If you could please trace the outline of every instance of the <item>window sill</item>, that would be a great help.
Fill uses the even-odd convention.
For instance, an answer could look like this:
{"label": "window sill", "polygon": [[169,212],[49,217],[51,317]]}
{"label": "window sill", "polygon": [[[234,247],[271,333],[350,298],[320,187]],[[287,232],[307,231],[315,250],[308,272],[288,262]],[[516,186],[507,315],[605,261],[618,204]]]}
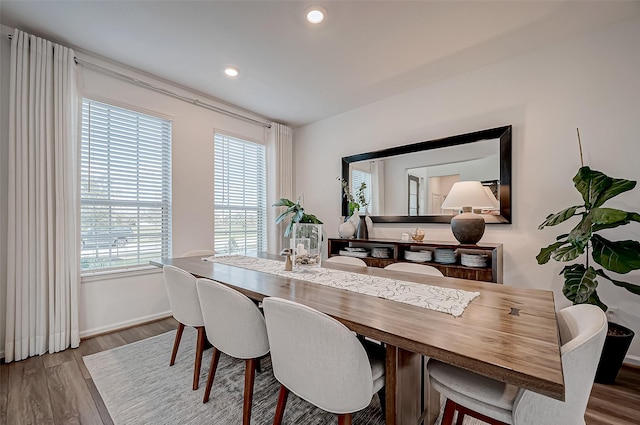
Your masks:
{"label": "window sill", "polygon": [[81,274],[81,284],[99,281],[130,277],[151,274],[162,273],[162,268],[150,265],[142,265],[133,267],[100,271],[86,272]]}

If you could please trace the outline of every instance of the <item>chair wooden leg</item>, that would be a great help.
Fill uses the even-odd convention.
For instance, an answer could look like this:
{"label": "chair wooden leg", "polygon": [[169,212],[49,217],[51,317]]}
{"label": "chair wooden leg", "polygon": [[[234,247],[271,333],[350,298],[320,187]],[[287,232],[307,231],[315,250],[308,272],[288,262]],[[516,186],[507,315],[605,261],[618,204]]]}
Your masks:
{"label": "chair wooden leg", "polygon": [[204,327],[197,327],[198,334],[197,337],[197,341],[195,358],[195,362],[193,382],[192,390],[197,390],[199,386],[199,378],[201,367],[202,358],[204,349],[205,337]]}
{"label": "chair wooden leg", "polygon": [[243,408],[243,425],[250,425],[250,421],[252,404],[253,390],[255,378],[256,368],[256,364],[259,360],[254,358],[255,359],[247,359],[245,369],[244,397]]}
{"label": "chair wooden leg", "polygon": [[461,417],[470,416],[488,424],[493,425],[509,425],[506,423],[487,416],[463,406],[455,403],[454,403],[454,408],[458,413],[458,420],[457,425],[462,424],[462,420]]}
{"label": "chair wooden leg", "polygon": [[352,423],[352,414],[348,413],[350,414],[342,414],[338,416],[338,425],[351,425]]}
{"label": "chair wooden leg", "polygon": [[217,367],[220,356],[220,352],[217,348],[213,347],[212,357],[207,382],[203,399],[203,403],[207,403],[209,399],[211,390]]}
{"label": "chair wooden leg", "polygon": [[454,414],[456,410],[456,403],[448,399],[447,399],[441,425],[452,425],[453,423]]}
{"label": "chair wooden leg", "polygon": [[178,326],[175,338],[170,361],[170,366],[174,365],[178,349],[184,329],[185,324],[179,323]]}
{"label": "chair wooden leg", "polygon": [[283,418],[287,400],[289,394],[289,390],[283,385],[281,385],[276,410],[274,421],[274,425],[281,425]]}
{"label": "chair wooden leg", "polygon": [[255,371],[258,373],[262,373],[261,362],[259,358],[257,358],[255,364]]}

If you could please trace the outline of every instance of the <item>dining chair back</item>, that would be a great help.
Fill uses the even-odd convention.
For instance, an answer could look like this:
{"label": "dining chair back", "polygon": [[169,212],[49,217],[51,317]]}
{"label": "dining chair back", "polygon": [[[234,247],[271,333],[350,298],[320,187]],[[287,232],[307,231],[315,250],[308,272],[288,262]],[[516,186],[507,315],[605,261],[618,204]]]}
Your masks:
{"label": "dining chair back", "polygon": [[449,425],[453,423],[454,413],[458,412],[457,424],[461,424],[466,415],[475,417],[491,424],[535,425],[542,424],[585,425],[584,416],[608,327],[606,316],[598,306],[583,304],[565,308],[557,313],[561,344],[561,354],[565,387],[565,401],[560,401],[535,392],[504,383],[433,360],[428,363],[430,381],[434,389],[447,398],[442,424]]}
{"label": "dining chair back", "polygon": [[223,284],[207,279],[197,279],[197,290],[203,315],[207,338],[213,346],[212,360],[204,396],[203,403],[209,400],[211,390],[221,352],[232,357],[245,360],[245,387],[244,391],[243,424],[249,425],[250,421],[254,382],[257,363],[261,357],[269,353],[269,344],[264,316],[253,302],[243,294]]}
{"label": "dining chair back", "polygon": [[195,327],[198,332],[196,346],[195,361],[193,383],[193,390],[198,389],[201,362],[204,349],[205,336],[204,331],[204,322],[201,310],[196,287],[196,278],[191,274],[174,266],[166,265],[163,268],[164,279],[173,316],[178,322],[178,326],[171,355],[170,366],[174,365],[182,335],[185,326]]}
{"label": "dining chair back", "polygon": [[[339,415],[339,423],[350,423],[352,413],[363,409],[369,405],[374,394],[384,388],[384,355],[378,357],[369,355],[354,333],[341,323],[327,315],[309,307],[292,301],[272,297],[263,299],[263,304],[271,350],[271,356],[274,376],[281,383],[281,387],[274,425],[281,423],[289,390],[303,399],[326,411]],[[384,396],[382,392],[380,401],[384,404]]]}
{"label": "dining chair back", "polygon": [[363,267],[367,267],[366,262],[361,259],[355,257],[343,256],[334,256],[326,259],[325,262],[342,264],[351,265]]}
{"label": "dining chair back", "polygon": [[385,269],[388,270],[407,272],[436,276],[443,276],[442,272],[435,267],[427,265],[421,264],[410,263],[402,262],[396,262],[398,263],[393,263],[386,266]]}

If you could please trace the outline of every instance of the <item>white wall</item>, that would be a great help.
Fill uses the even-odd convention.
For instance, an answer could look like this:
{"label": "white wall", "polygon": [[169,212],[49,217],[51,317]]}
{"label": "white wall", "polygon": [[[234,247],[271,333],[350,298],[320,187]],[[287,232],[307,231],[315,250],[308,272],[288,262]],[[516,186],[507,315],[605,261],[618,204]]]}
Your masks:
{"label": "white wall", "polygon": [[[213,140],[214,128],[253,140],[263,141],[268,134],[263,127],[205,109],[80,66],[85,95],[148,113],[161,115],[173,120],[172,157],[173,204],[172,217],[173,254],[178,255],[192,249],[213,249]],[[141,322],[170,314],[168,302],[160,268],[141,273],[112,275],[83,278],[80,290],[80,334],[85,336]],[[10,44],[5,38],[0,43],[1,71],[1,93],[2,129],[0,133],[2,140],[0,175],[1,214],[0,219],[0,261],[6,261],[6,149],[8,133],[8,97],[9,73],[5,71],[8,66],[10,57]],[[170,89],[191,97],[195,97],[213,104],[216,102],[154,80],[150,78],[82,54],[77,56]],[[4,347],[5,321],[5,301],[6,277],[4,263],[0,263],[0,346]],[[264,120],[261,116],[253,116],[257,119]]]}
{"label": "white wall", "polygon": [[[340,175],[340,157],[349,155],[505,125],[513,124],[513,225],[489,225],[482,241],[504,243],[504,282],[519,287],[554,290],[558,308],[568,304],[561,292],[562,277],[558,275],[564,264],[552,263],[540,267],[535,258],[540,248],[549,244],[569,226],[538,231],[537,227],[548,214],[582,201],[571,180],[580,166],[575,127],[580,127],[586,165],[615,177],[640,180],[640,78],[640,20],[636,18],[559,44],[515,57],[300,128],[294,132],[295,193],[305,192],[305,209],[324,220],[328,236],[336,237],[340,214],[340,183],[334,179]],[[600,290],[601,299],[609,305],[620,323],[640,332],[640,298],[603,281]],[[640,211],[640,188],[611,202],[611,206],[633,211]],[[368,236],[397,238],[410,226],[396,225],[377,225]],[[424,225],[428,239],[455,241],[447,225]],[[640,223],[633,223],[623,228],[610,231],[613,239],[640,239]],[[640,360],[640,337],[636,337],[628,361]],[[620,278],[640,285],[640,272],[636,271]]]}

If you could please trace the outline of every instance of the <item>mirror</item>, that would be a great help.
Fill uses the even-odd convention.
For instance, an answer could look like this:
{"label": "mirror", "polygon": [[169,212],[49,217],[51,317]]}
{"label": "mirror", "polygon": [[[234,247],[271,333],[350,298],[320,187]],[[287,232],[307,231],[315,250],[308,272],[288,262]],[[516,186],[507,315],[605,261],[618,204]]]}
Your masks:
{"label": "mirror", "polygon": [[[369,203],[368,209],[373,222],[390,223],[449,223],[456,212],[439,209],[449,190],[455,181],[474,180],[481,181],[490,197],[494,197],[494,207],[476,211],[482,215],[487,223],[511,223],[511,125],[476,132],[349,156],[342,158],[342,178],[354,188],[364,181],[367,185],[366,195]],[[348,215],[348,203],[342,194],[342,215]]]}

